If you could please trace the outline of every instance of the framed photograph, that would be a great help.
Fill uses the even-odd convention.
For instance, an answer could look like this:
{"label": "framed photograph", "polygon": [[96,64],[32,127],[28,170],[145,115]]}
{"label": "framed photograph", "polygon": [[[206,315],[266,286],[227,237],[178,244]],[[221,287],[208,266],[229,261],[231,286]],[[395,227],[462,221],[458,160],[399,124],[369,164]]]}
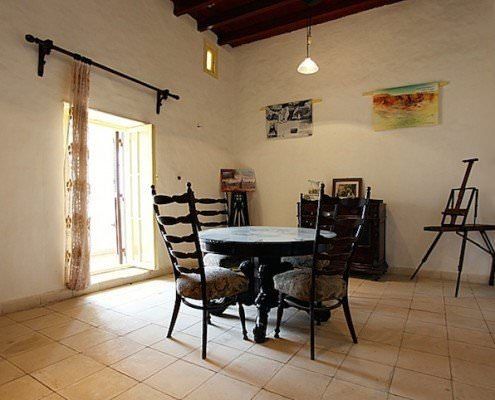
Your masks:
{"label": "framed photograph", "polygon": [[247,168],[241,168],[237,169],[221,169],[220,173],[221,187],[221,192],[248,192],[255,191],[256,182],[254,170]]}
{"label": "framed photograph", "polygon": [[268,139],[279,139],[303,137],[312,135],[313,125],[313,118],[312,99],[291,102],[280,104],[265,106],[266,135]]}
{"label": "framed photograph", "polygon": [[362,197],[363,185],[362,178],[338,178],[333,180],[333,186],[332,195],[336,197],[343,198],[351,198]]}

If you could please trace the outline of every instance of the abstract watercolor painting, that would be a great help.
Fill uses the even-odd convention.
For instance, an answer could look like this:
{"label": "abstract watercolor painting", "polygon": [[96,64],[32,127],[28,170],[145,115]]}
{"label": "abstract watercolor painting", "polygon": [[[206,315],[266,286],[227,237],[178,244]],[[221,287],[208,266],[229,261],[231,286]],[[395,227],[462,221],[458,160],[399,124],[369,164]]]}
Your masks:
{"label": "abstract watercolor painting", "polygon": [[373,130],[380,131],[413,127],[439,125],[439,82],[434,82],[386,89],[380,90],[373,92]]}

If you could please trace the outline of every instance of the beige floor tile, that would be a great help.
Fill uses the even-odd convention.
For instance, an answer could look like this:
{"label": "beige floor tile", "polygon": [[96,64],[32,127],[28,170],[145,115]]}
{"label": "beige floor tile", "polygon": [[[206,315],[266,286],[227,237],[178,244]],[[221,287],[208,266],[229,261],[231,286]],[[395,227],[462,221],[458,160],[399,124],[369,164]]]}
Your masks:
{"label": "beige floor tile", "polygon": [[409,311],[409,309],[408,308],[404,308],[396,305],[385,304],[381,304],[379,303],[376,307],[373,313],[374,315],[379,316],[393,317],[397,318],[406,319],[408,315]]}
{"label": "beige floor tile", "polygon": [[71,298],[66,300],[51,304],[49,304],[46,308],[56,311],[64,313],[64,312],[74,308],[80,306],[87,304],[89,304],[86,296],[79,296],[81,297],[77,297]]}
{"label": "beige floor tile", "polygon": [[145,381],[146,384],[164,393],[180,399],[183,398],[210,378],[215,374],[213,371],[198,366],[181,360],[179,360],[160,371]]}
{"label": "beige floor tile", "polygon": [[40,307],[41,308],[36,308],[28,310],[7,314],[7,317],[17,322],[21,322],[47,315],[54,312],[51,310],[46,308]]}
{"label": "beige floor tile", "polygon": [[53,393],[48,396],[43,398],[42,400],[66,400],[63,397],[56,393]]}
{"label": "beige floor tile", "polygon": [[378,390],[385,391],[388,389],[392,377],[393,367],[386,365],[370,361],[347,356],[335,375],[335,378],[351,382],[363,386]]}
{"label": "beige floor tile", "polygon": [[51,327],[62,325],[67,323],[71,321],[71,318],[59,313],[52,312],[46,315],[25,321],[22,323],[32,329],[36,330],[40,330]]}
{"label": "beige floor tile", "polygon": [[468,318],[451,315],[447,317],[447,326],[476,330],[484,332],[489,332],[486,322],[482,319]]}
{"label": "beige floor tile", "polygon": [[74,349],[81,352],[87,349],[108,341],[117,337],[115,334],[105,331],[99,328],[91,328],[75,335],[69,337],[65,339],[61,340],[61,343]]}
{"label": "beige floor tile", "polygon": [[11,362],[26,372],[30,373],[48,366],[71,356],[75,354],[74,350],[57,343],[52,343],[36,349],[22,353],[22,354],[9,358],[10,363]]}
{"label": "beige floor tile", "polygon": [[173,398],[163,393],[144,384],[140,383],[118,396],[111,400],[174,400]]}
{"label": "beige floor tile", "polygon": [[12,357],[20,354],[27,351],[33,350],[40,347],[44,346],[53,342],[54,341],[42,335],[34,332],[22,335],[14,339],[11,339],[0,344],[0,355],[6,358]]}
{"label": "beige floor tile", "polygon": [[[345,336],[336,334],[334,332],[321,330],[317,329],[315,337],[315,343],[317,347],[323,347],[332,351],[344,354],[347,354],[351,348],[353,344],[352,339],[349,335]],[[309,335],[308,338],[309,341]]]}
{"label": "beige floor tile", "polygon": [[379,315],[374,312],[370,317],[365,327],[378,328],[384,328],[392,330],[401,331],[404,329],[406,318],[401,318],[386,316]]}
{"label": "beige floor tile", "polygon": [[143,349],[145,346],[124,338],[119,337],[102,343],[93,347],[86,349],[83,353],[99,362],[107,365],[111,365]]}
{"label": "beige floor tile", "polygon": [[33,333],[33,330],[19,323],[15,323],[4,326],[0,328],[0,346],[8,345],[10,341],[15,339],[21,336]]}
{"label": "beige floor tile", "polygon": [[383,364],[394,366],[397,360],[399,352],[399,347],[389,345],[376,342],[368,341],[364,340],[360,340],[358,344],[354,344],[348,354],[353,357],[364,359],[377,362]]}
{"label": "beige floor tile", "polygon": [[495,311],[491,310],[484,310],[482,314],[483,316],[486,321],[495,322]]}
{"label": "beige floor tile", "polygon": [[250,400],[259,390],[259,388],[224,375],[218,374],[203,384],[186,397],[187,400],[230,400],[234,399],[239,400]]}
{"label": "beige floor tile", "polygon": [[151,324],[136,330],[126,335],[126,339],[127,338],[143,345],[149,346],[157,342],[166,338],[167,330],[162,326]]}
{"label": "beige floor tile", "polygon": [[405,333],[401,345],[402,347],[424,352],[429,353],[445,356],[449,356],[448,342],[446,338],[435,337],[413,334]]}
{"label": "beige floor tile", "polygon": [[445,326],[431,323],[413,320],[407,320],[405,328],[405,332],[417,335],[428,336],[443,338],[447,338],[447,330]]}
{"label": "beige floor tile", "polygon": [[174,334],[172,338],[167,338],[155,343],[151,347],[157,350],[171,355],[177,357],[182,357],[190,353],[200,346],[201,346],[201,340],[197,337],[185,334],[179,332]]}
{"label": "beige floor tile", "polygon": [[495,349],[467,344],[461,342],[449,341],[449,345],[450,355],[452,358],[456,358],[471,362],[483,364],[493,367],[495,367]]}
{"label": "beige floor tile", "polygon": [[252,399],[255,400],[284,400],[288,399],[288,398],[272,392],[267,391],[263,389]]}
{"label": "beige floor tile", "polygon": [[338,368],[344,360],[345,356],[344,354],[334,352],[325,348],[315,347],[315,360],[311,360],[310,355],[310,345],[306,345],[298,351],[290,360],[287,364],[293,366],[326,375],[330,376],[334,376]]}
{"label": "beige floor tile", "polygon": [[256,344],[250,348],[249,348],[248,352],[264,357],[270,358],[280,362],[286,362],[304,345],[298,342],[290,341],[282,337],[277,339],[269,339],[264,343],[260,344]]}
{"label": "beige floor tile", "polygon": [[78,354],[42,369],[37,371],[32,374],[35,378],[43,383],[55,391],[66,387],[73,384],[86,377],[106,367],[105,366],[85,356]]}
{"label": "beige floor tile", "polygon": [[27,375],[0,386],[0,400],[38,400],[50,394],[51,390],[41,384],[30,376]]}
{"label": "beige floor tile", "polygon": [[328,386],[323,396],[323,400],[335,400],[339,399],[346,400],[387,400],[387,393],[385,392],[365,387],[348,382],[334,379]]}
{"label": "beige floor tile", "polygon": [[0,316],[0,328],[5,327],[9,325],[11,325],[15,323],[13,320],[5,316]]}
{"label": "beige floor tile", "polygon": [[207,358],[203,360],[201,357],[201,348],[196,349],[183,358],[184,360],[215,371],[218,371],[226,366],[243,353],[240,350],[225,346],[216,343],[210,342],[207,347]]}
{"label": "beige floor tile", "polygon": [[233,361],[220,372],[235,379],[243,381],[255,386],[262,387],[266,384],[283,365],[282,363],[273,360],[248,353],[244,353]]}
{"label": "beige floor tile", "polygon": [[235,348],[243,351],[247,350],[255,344],[252,340],[243,340],[242,330],[234,328],[211,340],[212,341],[226,346]]}
{"label": "beige floor tile", "polygon": [[378,342],[390,345],[399,347],[402,340],[403,332],[386,328],[375,325],[372,326],[367,324],[361,332],[358,339],[362,339],[370,341]]}
{"label": "beige floor tile", "polygon": [[166,354],[150,348],[146,348],[112,365],[113,368],[139,381],[141,381],[149,377],[177,360],[175,357]]}
{"label": "beige floor tile", "polygon": [[457,381],[477,386],[481,386],[493,388],[495,389],[495,368],[484,365],[478,363],[474,363],[459,359],[453,358],[451,360],[452,374],[454,381]]}
{"label": "beige floor tile", "polygon": [[109,400],[126,391],[137,384],[136,381],[120,373],[109,368],[105,368],[64,389],[58,393],[69,400]]}
{"label": "beige floor tile", "polygon": [[483,316],[480,310],[475,308],[468,308],[460,306],[450,305],[446,305],[445,308],[446,308],[447,320],[450,316],[468,318],[483,319]]}
{"label": "beige floor tile", "polygon": [[422,374],[417,372],[405,370],[400,368],[396,368],[390,389],[391,393],[396,395],[405,397],[414,400],[450,400],[452,397],[451,381],[429,375]]}
{"label": "beige floor tile", "polygon": [[265,388],[270,391],[290,398],[296,400],[316,399],[321,398],[331,378],[327,376],[288,365],[286,365],[266,384]]}
{"label": "beige floor tile", "polygon": [[444,299],[445,305],[450,305],[468,308],[477,309],[479,308],[478,303],[474,297],[461,297],[445,296]]}
{"label": "beige floor tile", "polygon": [[426,353],[410,349],[402,348],[399,354],[399,357],[397,362],[397,366],[403,368],[447,379],[451,379],[449,358],[447,357],[429,353]]}
{"label": "beige floor tile", "polygon": [[453,382],[454,394],[454,400],[493,400],[495,397],[495,390],[491,389],[478,387],[458,382]]}
{"label": "beige floor tile", "polygon": [[8,382],[18,378],[24,375],[24,372],[18,368],[14,365],[5,360],[0,360],[0,386]]}
{"label": "beige floor tile", "polygon": [[408,317],[408,321],[416,321],[423,322],[440,325],[445,325],[445,316],[444,314],[426,311],[420,310],[411,310]]}
{"label": "beige floor tile", "polygon": [[92,326],[77,320],[72,320],[65,324],[57,326],[46,328],[39,331],[42,334],[47,336],[52,339],[59,341],[63,339],[74,335],[83,332],[92,328]]}
{"label": "beige floor tile", "polygon": [[488,333],[475,330],[468,329],[462,328],[448,327],[448,334],[449,340],[468,343],[477,345],[485,347],[490,347],[495,348],[495,343],[492,336]]}
{"label": "beige floor tile", "polygon": [[109,321],[109,322],[99,325],[103,329],[119,335],[125,335],[131,332],[149,325],[149,322],[136,318],[123,315],[120,317]]}
{"label": "beige floor tile", "polygon": [[[212,325],[208,325],[207,335],[209,340],[211,340],[223,334],[232,329],[232,325],[222,323],[217,321],[215,322],[212,318]],[[188,328],[180,331],[184,332],[183,333],[187,334],[201,338],[202,336],[202,323],[203,322],[199,321]]]}

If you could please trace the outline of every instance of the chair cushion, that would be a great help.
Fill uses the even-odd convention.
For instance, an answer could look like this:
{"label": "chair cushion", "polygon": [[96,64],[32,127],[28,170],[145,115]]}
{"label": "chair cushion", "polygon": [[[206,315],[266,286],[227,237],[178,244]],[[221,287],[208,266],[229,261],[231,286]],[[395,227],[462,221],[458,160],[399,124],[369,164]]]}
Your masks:
{"label": "chair cushion", "polygon": [[[207,300],[233,296],[240,294],[248,290],[248,280],[243,274],[234,272],[228,269],[219,267],[206,267],[205,269]],[[201,279],[199,274],[195,273],[184,273],[177,279],[176,284],[177,292],[184,297],[198,300],[202,300],[201,291]]]}
{"label": "chair cushion", "polygon": [[313,256],[311,255],[308,255],[304,256],[298,256],[284,257],[282,258],[282,262],[287,262],[291,264],[294,268],[311,268],[313,263]]}
{"label": "chair cushion", "polygon": [[203,255],[203,260],[205,267],[219,267],[233,269],[237,269],[240,265],[245,259],[212,253],[207,253]]}
{"label": "chair cushion", "polygon": [[[302,301],[310,301],[311,285],[311,269],[307,268],[297,269],[278,274],[274,278],[275,289],[289,296]],[[346,295],[346,283],[339,275],[319,275],[316,279],[315,301],[324,301],[332,299],[340,299]]]}

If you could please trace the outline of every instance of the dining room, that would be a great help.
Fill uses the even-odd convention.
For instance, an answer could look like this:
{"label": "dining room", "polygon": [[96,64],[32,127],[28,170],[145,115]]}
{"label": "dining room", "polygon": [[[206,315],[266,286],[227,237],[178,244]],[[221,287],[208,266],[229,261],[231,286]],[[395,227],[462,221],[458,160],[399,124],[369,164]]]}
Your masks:
{"label": "dining room", "polygon": [[331,399],[422,400],[495,399],[495,188],[494,184],[495,0],[85,0],[1,0],[0,5],[0,133],[1,217],[0,274],[0,400],[327,400]]}

